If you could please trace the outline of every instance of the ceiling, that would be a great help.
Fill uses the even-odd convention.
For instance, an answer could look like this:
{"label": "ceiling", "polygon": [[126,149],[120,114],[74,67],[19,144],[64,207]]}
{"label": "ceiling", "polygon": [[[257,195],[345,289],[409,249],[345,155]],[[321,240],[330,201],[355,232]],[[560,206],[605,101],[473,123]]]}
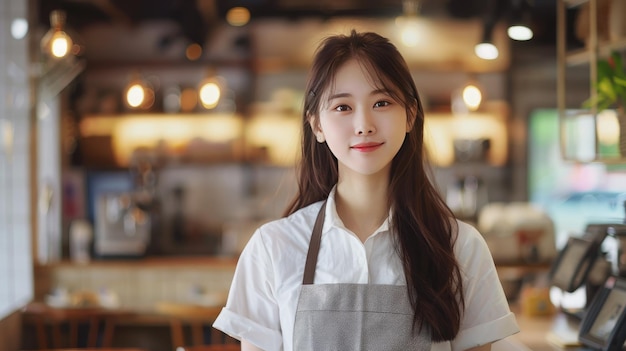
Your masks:
{"label": "ceiling", "polygon": [[[168,19],[177,22],[180,26],[183,34],[195,41],[202,42],[204,34],[217,21],[223,19],[228,9],[237,6],[244,6],[250,9],[253,19],[266,18],[280,18],[297,19],[315,17],[329,18],[341,16],[358,17],[393,17],[402,14],[402,0],[209,0],[40,0],[38,15],[40,23],[48,24],[49,13],[55,9],[64,9],[68,15],[68,23],[78,30],[99,23],[119,23],[136,26],[146,21],[158,19]],[[541,42],[549,42],[554,41],[555,14],[556,0],[420,0],[420,15],[430,18],[448,18],[462,20],[477,18],[494,22],[505,18],[514,7],[525,6],[530,14],[537,34],[535,40]]]}
{"label": "ceiling", "polygon": [[[328,31],[337,18],[359,20],[361,27],[385,32],[382,21],[392,19],[402,14],[402,0],[149,0],[38,0],[38,20],[43,28],[49,27],[49,15],[52,10],[61,9],[66,12],[68,26],[82,36],[91,53],[91,59],[115,61],[136,59],[147,60],[145,56],[158,54],[166,57],[163,49],[182,41],[204,44],[224,35],[220,32],[227,10],[235,6],[246,6],[251,12],[253,29],[252,34],[262,42],[260,54],[274,57],[297,54],[285,53],[287,44],[293,52],[293,43],[301,43],[314,33]],[[492,62],[488,67],[500,70],[507,65],[509,58],[509,43],[498,24],[504,23],[512,8],[521,2],[527,5],[535,35],[531,41],[520,45],[555,46],[556,30],[556,0],[421,0],[419,15],[434,24],[434,44],[420,51],[411,58],[423,63],[444,61],[446,66],[459,66],[459,60],[472,60],[474,43],[479,40],[485,25],[495,26],[494,41],[500,40],[504,53],[500,62]],[[470,70],[482,70],[475,67],[476,61],[464,64]],[[302,24],[296,29],[294,23]]]}

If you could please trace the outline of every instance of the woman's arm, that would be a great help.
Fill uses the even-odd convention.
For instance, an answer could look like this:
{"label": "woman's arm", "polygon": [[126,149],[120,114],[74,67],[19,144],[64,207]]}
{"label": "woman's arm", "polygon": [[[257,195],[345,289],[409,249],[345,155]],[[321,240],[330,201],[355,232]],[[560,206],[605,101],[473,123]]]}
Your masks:
{"label": "woman's arm", "polygon": [[469,349],[466,351],[490,351],[491,349],[491,344],[486,344],[488,345],[485,345]]}
{"label": "woman's arm", "polygon": [[[242,339],[241,342],[241,350],[244,351],[262,351],[261,349],[247,342],[246,340]],[[480,350],[479,348],[478,350]],[[487,350],[489,350],[488,348]]]}

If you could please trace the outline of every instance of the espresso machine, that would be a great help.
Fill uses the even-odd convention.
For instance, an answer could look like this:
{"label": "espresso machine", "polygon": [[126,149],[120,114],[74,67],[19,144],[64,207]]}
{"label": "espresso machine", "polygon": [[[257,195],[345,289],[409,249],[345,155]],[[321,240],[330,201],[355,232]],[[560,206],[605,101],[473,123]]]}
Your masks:
{"label": "espresso machine", "polygon": [[134,199],[131,193],[124,192],[120,193],[104,193],[99,196],[96,203],[94,253],[97,258],[137,258],[144,255],[150,240],[150,232],[151,224],[149,215],[140,207]]}

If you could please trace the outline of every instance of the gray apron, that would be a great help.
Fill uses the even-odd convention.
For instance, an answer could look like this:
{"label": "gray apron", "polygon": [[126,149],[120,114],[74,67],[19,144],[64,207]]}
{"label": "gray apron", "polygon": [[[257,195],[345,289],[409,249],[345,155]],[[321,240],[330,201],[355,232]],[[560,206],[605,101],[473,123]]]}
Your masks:
{"label": "gray apron", "polygon": [[426,327],[418,334],[413,332],[413,310],[410,303],[406,286],[361,284],[313,284],[325,213],[325,202],[319,212],[313,231],[306,260],[303,283],[299,297],[295,320],[293,345],[295,351],[321,350],[326,351],[348,351],[352,350],[391,351],[421,350],[426,351],[431,350],[430,330]]}

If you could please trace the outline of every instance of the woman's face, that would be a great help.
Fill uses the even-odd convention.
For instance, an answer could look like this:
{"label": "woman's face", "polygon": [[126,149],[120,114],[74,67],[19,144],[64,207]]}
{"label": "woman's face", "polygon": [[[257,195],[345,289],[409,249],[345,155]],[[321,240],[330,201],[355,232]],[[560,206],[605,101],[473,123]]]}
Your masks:
{"label": "woman's face", "polygon": [[372,78],[358,62],[354,59],[345,63],[337,72],[334,84],[330,84],[331,89],[323,94],[319,114],[319,123],[312,121],[313,130],[319,143],[325,141],[332,152],[338,160],[340,177],[345,177],[347,172],[351,172],[363,175],[388,174],[392,160],[400,148],[410,127],[405,108],[401,103],[393,98],[389,91],[377,87]]}

